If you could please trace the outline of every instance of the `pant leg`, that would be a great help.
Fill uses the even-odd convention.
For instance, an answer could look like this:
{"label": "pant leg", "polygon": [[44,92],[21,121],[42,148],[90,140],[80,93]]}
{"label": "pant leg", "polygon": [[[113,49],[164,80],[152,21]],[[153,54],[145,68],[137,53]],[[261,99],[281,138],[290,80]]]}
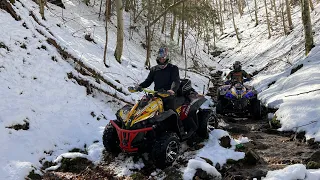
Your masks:
{"label": "pant leg", "polygon": [[164,108],[165,112],[166,111],[170,109],[174,110],[175,111],[174,107],[175,109],[175,100],[174,96],[170,96],[162,99],[163,100]]}

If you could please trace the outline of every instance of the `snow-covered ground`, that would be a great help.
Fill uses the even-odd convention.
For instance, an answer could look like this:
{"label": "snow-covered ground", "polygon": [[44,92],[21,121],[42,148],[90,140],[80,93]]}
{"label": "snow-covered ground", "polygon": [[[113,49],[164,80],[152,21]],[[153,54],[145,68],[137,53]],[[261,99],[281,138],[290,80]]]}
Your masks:
{"label": "snow-covered ground", "polygon": [[[106,68],[103,63],[103,51],[105,35],[103,21],[98,19],[98,9],[85,6],[82,2],[74,0],[64,1],[66,8],[63,12],[60,8],[49,3],[49,9],[45,10],[46,21],[40,19],[37,6],[33,1],[21,0],[15,3],[14,10],[22,17],[22,21],[15,21],[6,11],[0,10],[0,40],[1,44],[0,53],[0,95],[2,99],[0,103],[0,142],[2,146],[0,150],[0,179],[24,179],[33,168],[38,173],[43,161],[53,161],[58,162],[63,157],[83,156],[97,163],[101,160],[103,146],[101,140],[103,129],[110,119],[115,118],[114,113],[122,104],[114,103],[112,97],[100,95],[87,95],[85,88],[68,78],[67,73],[79,74],[71,65],[62,58],[54,47],[45,42],[47,38],[52,38],[68,52],[99,73],[117,87],[128,93],[127,87],[144,80],[148,72],[144,67],[146,52],[139,43],[144,40],[143,33],[133,33],[133,39],[129,41],[129,15],[125,13],[125,34],[124,49],[121,64],[117,63],[113,57],[116,41],[116,29],[114,25],[109,25],[109,37],[107,63],[110,67]],[[212,58],[199,49],[197,58],[203,60],[202,64],[226,71],[237,60],[241,61],[244,69],[251,73],[260,70],[267,65],[270,66],[254,77],[251,83],[260,92],[259,97],[266,106],[273,108],[279,108],[276,114],[282,125],[281,130],[306,131],[306,137],[320,141],[320,74],[319,17],[320,6],[316,5],[312,15],[313,28],[315,32],[314,39],[316,46],[306,58],[303,54],[303,32],[299,8],[298,6],[293,9],[293,16],[294,30],[287,36],[280,36],[280,30],[272,32],[273,36],[268,40],[263,10],[259,14],[261,25],[255,27],[248,13],[236,18],[237,26],[241,31],[242,42],[238,43],[235,36],[224,38],[217,42],[217,46],[222,49],[229,49],[218,57]],[[227,159],[239,159],[244,157],[243,153],[233,151],[236,141],[232,141],[233,145],[232,149],[226,149],[219,146],[218,138],[229,133],[214,129],[204,147],[198,151],[193,160],[190,160],[187,168],[183,169],[185,179],[189,179],[193,174],[196,168],[201,167],[213,175],[219,175],[213,167],[208,167],[200,157],[205,157],[216,163],[224,164]],[[292,179],[319,179],[320,172],[306,170],[304,165],[293,165],[279,171],[269,172],[266,179],[281,179],[285,173],[291,174]],[[208,79],[200,75],[188,72],[187,77],[191,79],[196,90],[202,93],[203,87],[207,90]],[[127,158],[116,168],[125,175],[131,172],[127,169],[136,166]],[[172,63],[183,69],[185,65],[182,57],[178,55],[173,55]],[[8,127],[18,124],[25,124],[29,122],[29,129],[17,131]],[[135,94],[131,96],[121,93],[116,94],[127,101],[133,101],[142,94]],[[88,155],[67,153],[74,148],[84,149],[88,150]],[[226,23],[225,35],[234,31],[232,21]],[[301,69],[290,76],[290,70],[300,64],[304,64]],[[111,93],[116,92],[106,84],[100,84],[101,88]],[[191,37],[187,38],[187,49],[193,47],[194,43]],[[31,10],[43,26],[39,25],[29,15]],[[90,42],[84,39],[85,34],[90,34],[96,43]],[[155,66],[154,51],[151,64]],[[180,76],[184,77],[185,72],[180,70]],[[140,162],[136,168],[144,167]],[[254,8],[250,0],[249,7]]]}

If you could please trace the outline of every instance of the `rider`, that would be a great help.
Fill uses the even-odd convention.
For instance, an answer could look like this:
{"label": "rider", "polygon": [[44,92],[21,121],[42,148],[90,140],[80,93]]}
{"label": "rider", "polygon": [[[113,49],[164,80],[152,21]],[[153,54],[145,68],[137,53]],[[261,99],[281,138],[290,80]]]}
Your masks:
{"label": "rider", "polygon": [[175,104],[174,96],[177,92],[178,89],[180,85],[180,80],[179,71],[178,67],[170,63],[169,62],[169,53],[168,48],[164,47],[161,47],[158,52],[158,55],[156,59],[158,65],[152,67],[145,81],[140,84],[139,83],[139,87],[144,88],[149,87],[154,81],[154,90],[156,91],[161,90],[165,90],[172,95],[168,97],[163,99],[164,107],[165,110],[171,109],[174,110],[174,102]]}
{"label": "rider", "polygon": [[[158,52],[158,55],[156,59],[158,65],[152,67],[145,81],[138,85],[138,89],[149,87],[154,81],[154,85],[155,83],[154,89],[155,91],[162,90],[166,90],[171,96],[164,98],[162,98],[164,106],[164,110],[172,109],[176,113],[175,106],[175,96],[180,85],[180,80],[179,71],[178,67],[170,63],[169,62],[169,51],[167,47],[161,47]],[[193,135],[197,128],[197,124],[194,122],[194,118],[189,117],[184,120],[183,124],[186,130],[184,138],[188,138]]]}
{"label": "rider", "polygon": [[226,78],[229,79],[231,78],[232,81],[240,82],[243,83],[244,78],[249,79],[251,79],[251,77],[246,71],[242,70],[242,66],[240,62],[238,61],[236,61],[233,65],[233,71],[232,71],[228,74]]}

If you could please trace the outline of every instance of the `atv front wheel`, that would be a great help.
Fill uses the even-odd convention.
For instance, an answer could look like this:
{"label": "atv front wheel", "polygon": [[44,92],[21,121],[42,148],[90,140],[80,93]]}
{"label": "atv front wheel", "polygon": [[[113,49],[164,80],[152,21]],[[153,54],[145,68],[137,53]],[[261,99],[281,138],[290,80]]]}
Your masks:
{"label": "atv front wheel", "polygon": [[218,114],[222,114],[223,110],[222,105],[222,100],[218,100],[216,107],[216,113]]}
{"label": "atv front wheel", "polygon": [[120,152],[119,141],[119,140],[115,127],[114,127],[110,124],[108,124],[105,128],[103,135],[103,143],[105,148],[107,152],[116,153]]}
{"label": "atv front wheel", "polygon": [[159,137],[157,139],[154,144],[151,154],[151,157],[155,164],[158,168],[164,168],[167,166],[171,165],[176,159],[178,157],[180,146],[179,138],[176,133],[170,132],[163,134]]}
{"label": "atv front wheel", "polygon": [[214,113],[210,110],[201,110],[200,112],[199,110],[198,117],[199,125],[197,131],[197,135],[198,133],[199,137],[207,139],[208,137],[209,139],[209,131],[208,126],[210,122],[214,122],[216,128],[217,119]]}

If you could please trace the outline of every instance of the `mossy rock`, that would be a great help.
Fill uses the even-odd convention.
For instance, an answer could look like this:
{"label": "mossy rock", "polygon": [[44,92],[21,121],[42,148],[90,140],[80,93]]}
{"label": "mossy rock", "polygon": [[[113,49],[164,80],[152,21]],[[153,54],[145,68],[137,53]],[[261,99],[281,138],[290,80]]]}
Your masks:
{"label": "mossy rock", "polygon": [[138,172],[135,173],[129,176],[133,179],[131,180],[146,180],[147,179],[142,173]]}
{"label": "mossy rock", "polygon": [[92,168],[93,167],[93,163],[87,159],[85,158],[79,157],[77,157],[72,159],[70,158],[63,158],[61,161],[61,165],[58,169],[58,171],[66,172],[70,172],[79,173],[84,170],[88,167]]}
{"label": "mossy rock", "polygon": [[306,167],[308,168],[306,169],[319,169],[320,167],[320,163],[314,161],[310,161],[308,162]]}
{"label": "mossy rock", "polygon": [[277,118],[277,116],[275,116],[269,121],[271,128],[277,129],[281,127],[280,119],[279,121]]}
{"label": "mossy rock", "polygon": [[184,179],[182,177],[181,171],[179,169],[172,166],[173,167],[169,167],[165,169],[164,170],[164,171],[166,175],[167,176],[163,179],[165,180],[180,180]]}
{"label": "mossy rock", "polygon": [[49,167],[57,165],[57,163],[54,163],[50,161],[46,161],[42,164],[42,168],[40,169],[44,169],[42,170],[49,168]]}
{"label": "mossy rock", "polygon": [[29,174],[26,179],[28,179],[28,178],[32,180],[41,180],[42,178],[42,176],[34,172],[36,171],[32,170]]}

